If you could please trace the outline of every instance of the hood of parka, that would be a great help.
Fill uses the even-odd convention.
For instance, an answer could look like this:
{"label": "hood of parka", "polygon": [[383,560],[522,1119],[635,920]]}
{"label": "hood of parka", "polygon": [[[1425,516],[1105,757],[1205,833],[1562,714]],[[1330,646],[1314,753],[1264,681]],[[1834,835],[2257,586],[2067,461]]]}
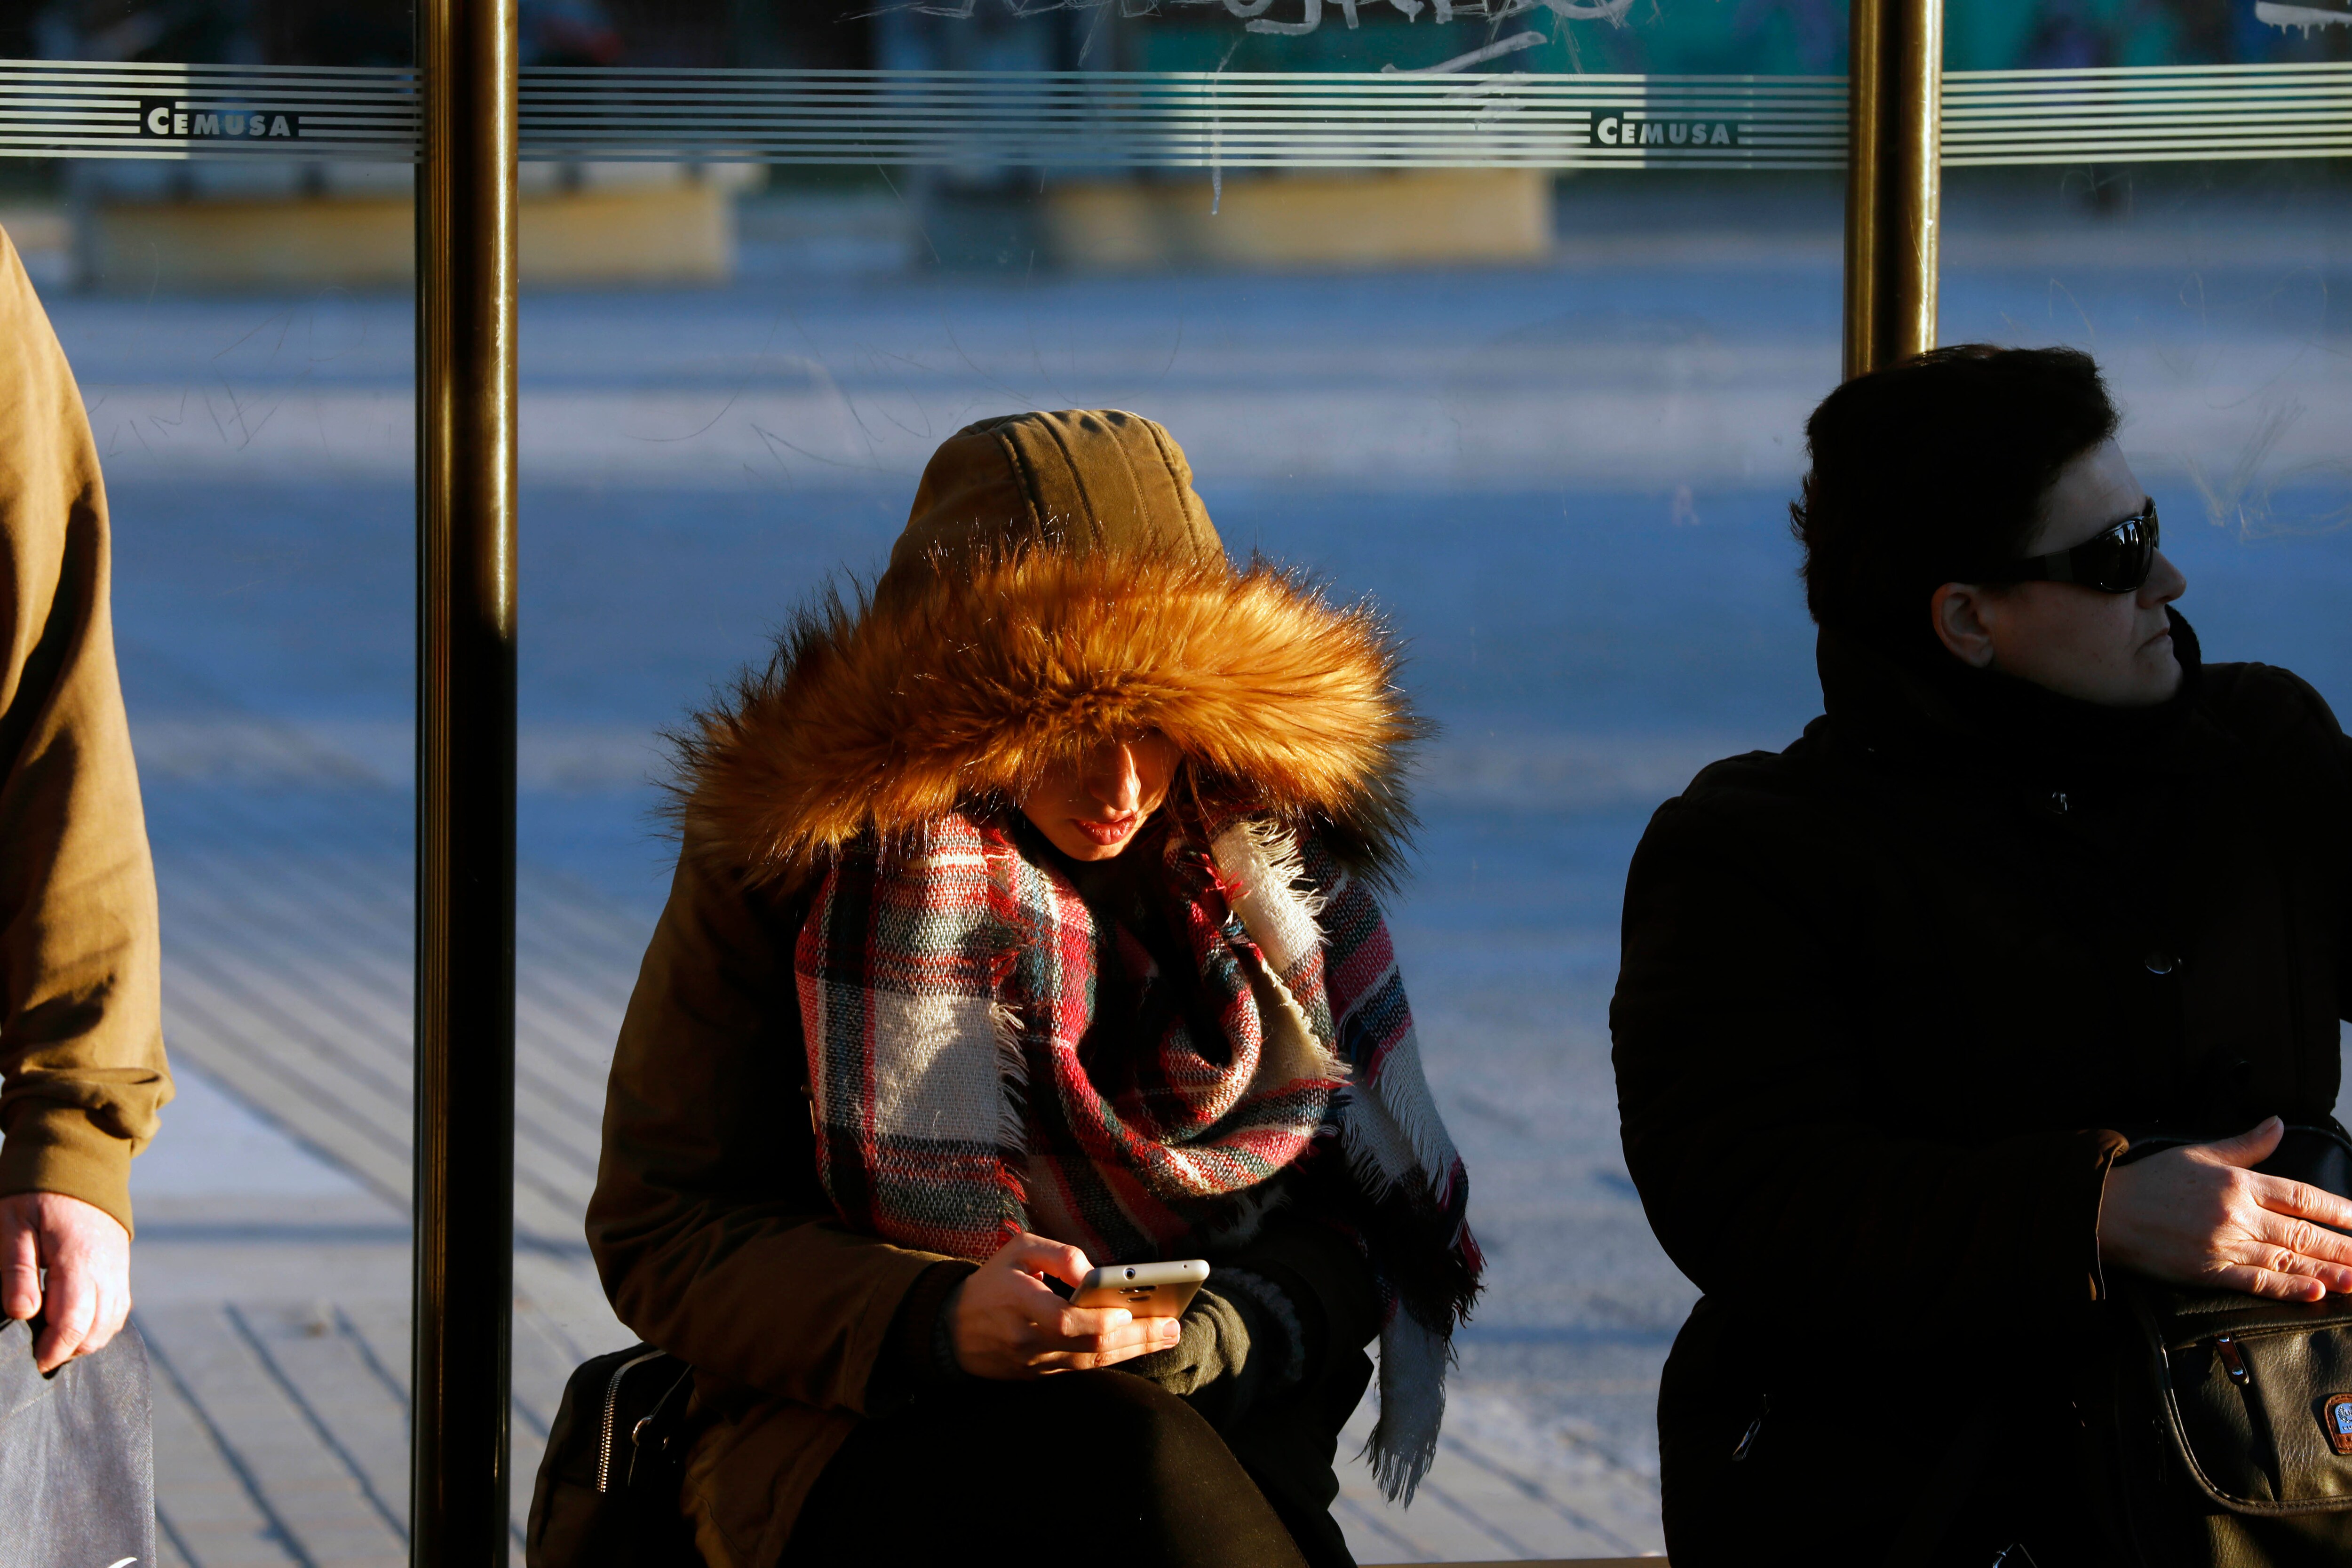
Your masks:
{"label": "hood of parka", "polygon": [[982,420],[960,429],[936,450],[919,483],[909,517],[874,596],[878,602],[929,590],[950,563],[1044,547],[1074,555],[1113,553],[1224,564],[1223,544],[1192,484],[1192,472],[1181,450],[1159,423],[1121,410],[1024,413]]}
{"label": "hood of parka", "polygon": [[926,825],[958,808],[1008,809],[1048,768],[1108,738],[1158,729],[1186,754],[1185,789],[1318,833],[1344,867],[1377,881],[1393,878],[1412,826],[1404,784],[1407,749],[1424,731],[1398,685],[1401,645],[1369,605],[1335,605],[1300,574],[1261,562],[1238,571],[1227,560],[1178,446],[1156,422],[1113,410],[1013,415],[969,426],[944,443],[925,469],[908,526],[871,592],[827,593],[798,613],[765,668],[753,669],[678,735],[677,812],[689,846],[757,885],[789,886],[861,835],[915,844]]}

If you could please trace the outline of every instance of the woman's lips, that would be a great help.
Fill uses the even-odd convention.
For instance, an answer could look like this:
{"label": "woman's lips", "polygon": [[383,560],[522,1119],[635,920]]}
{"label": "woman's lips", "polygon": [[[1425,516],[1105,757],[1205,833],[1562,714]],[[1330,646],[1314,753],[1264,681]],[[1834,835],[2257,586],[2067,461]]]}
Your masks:
{"label": "woman's lips", "polygon": [[1131,835],[1142,819],[1139,814],[1109,820],[1071,819],[1079,831],[1099,846],[1107,847],[1119,843]]}

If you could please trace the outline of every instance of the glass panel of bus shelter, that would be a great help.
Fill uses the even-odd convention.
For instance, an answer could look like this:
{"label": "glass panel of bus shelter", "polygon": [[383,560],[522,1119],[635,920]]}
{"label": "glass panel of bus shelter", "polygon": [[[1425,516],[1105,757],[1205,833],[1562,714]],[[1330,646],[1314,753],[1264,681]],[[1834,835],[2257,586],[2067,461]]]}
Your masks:
{"label": "glass panel of bus shelter", "polygon": [[162,900],[164,1028],[178,1092],[133,1168],[135,1319],[152,1352],[161,1544],[166,1562],[404,1561],[409,1268],[414,496],[410,173],[415,121],[406,5],[151,4],[146,0],[54,0],[0,16],[0,220],[48,313],[83,395],[111,507],[113,627]]}
{"label": "glass panel of bus shelter", "polygon": [[2352,695],[2352,190],[2343,158],[2352,152],[2352,13],[2265,4],[2169,8],[2133,21],[2081,9],[2028,29],[1993,8],[1955,8],[1946,52],[1942,341],[2072,345],[2095,354],[2125,416],[2119,443],[2163,520],[2162,547],[2189,580],[2179,610],[2197,629],[2204,659],[2272,662],[2302,675],[2342,714]]}
{"label": "glass panel of bus shelter", "polygon": [[[1605,1021],[1624,865],[1650,811],[1711,758],[1790,740],[1818,704],[1785,516],[1807,411],[1838,374],[1843,13],[1837,6],[1463,4],[1007,5],[729,11],[608,7],[583,68],[527,71],[524,87],[522,841],[528,876],[584,881],[560,914],[647,928],[666,891],[673,847],[656,825],[662,730],[709,698],[814,591],[878,569],[935,446],[970,420],[1024,409],[1118,406],[1160,420],[1185,448],[1227,547],[1311,568],[1342,598],[1371,595],[1411,641],[1412,697],[1444,726],[1422,770],[1416,873],[1391,913],[1436,1096],[1466,1156],[1494,1281],[1464,1344],[1443,1458],[1409,1513],[1381,1505],[1364,1467],[1349,1467],[1344,1522],[1365,1560],[1620,1555],[1659,1547],[1653,1411],[1658,1365],[1695,1293],[1654,1244],[1619,1155]],[[600,258],[531,250],[530,205],[568,190],[604,202]],[[598,941],[596,985],[627,982],[625,944]]]}

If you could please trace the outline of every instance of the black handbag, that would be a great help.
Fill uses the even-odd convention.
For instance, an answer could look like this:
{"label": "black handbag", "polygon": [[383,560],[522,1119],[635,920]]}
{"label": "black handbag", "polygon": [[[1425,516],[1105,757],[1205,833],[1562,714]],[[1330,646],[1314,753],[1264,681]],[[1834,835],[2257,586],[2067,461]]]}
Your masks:
{"label": "black handbag", "polygon": [[702,1563],[678,1503],[693,1374],[685,1362],[641,1343],[586,1361],[569,1378],[539,1470],[524,1531],[526,1568],[662,1568]]}
{"label": "black handbag", "polygon": [[[2352,1296],[2330,1296],[2310,1305],[2268,1301],[2236,1293],[2179,1289],[2119,1270],[2110,1278],[2109,1351],[2104,1382],[2084,1405],[2093,1464],[2113,1538],[2146,1568],[2264,1568],[2352,1563]],[[2294,1126],[2258,1170],[2352,1196],[2352,1139],[2332,1120],[2324,1126]],[[2158,1135],[2134,1141],[2125,1161],[2204,1139]]]}

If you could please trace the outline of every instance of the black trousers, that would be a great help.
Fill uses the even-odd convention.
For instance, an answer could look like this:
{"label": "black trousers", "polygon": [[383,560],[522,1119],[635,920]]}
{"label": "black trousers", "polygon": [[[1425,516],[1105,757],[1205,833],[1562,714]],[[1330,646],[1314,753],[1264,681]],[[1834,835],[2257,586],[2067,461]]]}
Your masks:
{"label": "black trousers", "polygon": [[1125,1568],[1309,1568],[1299,1542],[1309,1542],[1316,1568],[1323,1568],[1339,1534],[1327,1513],[1289,1523],[1213,1428],[1186,1403],[1139,1376],[1105,1370],[1055,1374],[1032,1383],[975,1383],[928,1396],[897,1414],[863,1423],[827,1466],[796,1522],[780,1568],[858,1563],[875,1568],[978,1561],[1100,1561]]}

